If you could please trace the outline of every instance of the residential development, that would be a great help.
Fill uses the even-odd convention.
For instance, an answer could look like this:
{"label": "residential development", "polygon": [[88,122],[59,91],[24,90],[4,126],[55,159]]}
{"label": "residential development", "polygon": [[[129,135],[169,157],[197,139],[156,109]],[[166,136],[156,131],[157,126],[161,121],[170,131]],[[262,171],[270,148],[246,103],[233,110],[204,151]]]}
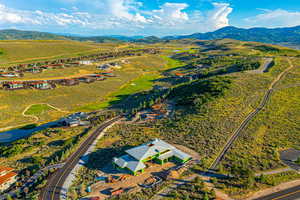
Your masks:
{"label": "residential development", "polygon": [[171,145],[162,140],[158,139],[155,139],[152,141],[144,144],[130,149],[126,151],[125,150],[126,154],[120,157],[113,159],[113,164],[117,169],[121,170],[125,170],[134,175],[138,175],[139,173],[143,173],[147,166],[146,162],[150,162],[153,161],[157,163],[162,164],[169,161],[175,161],[180,163],[184,163],[192,159],[192,157]]}
{"label": "residential development", "polygon": [[16,179],[17,173],[15,173],[13,168],[2,166],[0,166],[0,192],[2,192],[6,190],[16,182]]}

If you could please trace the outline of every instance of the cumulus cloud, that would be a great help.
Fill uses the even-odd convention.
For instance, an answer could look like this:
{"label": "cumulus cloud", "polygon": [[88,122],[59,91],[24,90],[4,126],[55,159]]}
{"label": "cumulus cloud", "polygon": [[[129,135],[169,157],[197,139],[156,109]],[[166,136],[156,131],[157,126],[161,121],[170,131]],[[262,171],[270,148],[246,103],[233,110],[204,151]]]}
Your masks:
{"label": "cumulus cloud", "polygon": [[229,21],[228,16],[233,10],[228,3],[213,3],[214,9],[213,11],[209,12],[208,17],[208,25],[213,27],[214,29],[218,29],[229,25]]}
{"label": "cumulus cloud", "polygon": [[186,12],[182,11],[188,7],[188,5],[184,3],[164,3],[166,4],[162,5],[160,10],[153,10],[150,14],[155,20],[156,22],[158,19],[158,22],[163,23],[166,25],[174,25],[179,22],[186,21],[189,19],[188,15]]}
{"label": "cumulus cloud", "polygon": [[300,12],[290,12],[286,10],[280,9],[278,9],[274,10],[261,10],[264,12],[255,16],[245,19],[245,20],[249,26],[257,26],[272,27],[276,27],[295,26],[300,25]]}
{"label": "cumulus cloud", "polygon": [[[213,3],[214,9],[209,11],[205,11],[189,9],[188,3],[173,3],[167,2],[161,5],[159,9],[149,10],[145,10],[142,3],[137,0],[95,0],[91,3],[84,0],[67,0],[71,2],[69,8],[63,8],[54,13],[39,10],[33,11],[19,10],[6,7],[0,4],[0,24],[13,25],[23,24],[33,28],[37,24],[39,28],[44,27],[50,28],[63,27],[65,31],[70,27],[75,28],[72,30],[98,30],[106,34],[110,31],[118,30],[120,34],[156,34],[160,35],[165,34],[185,34],[195,32],[211,31],[229,25],[228,15],[233,11],[228,3]],[[94,10],[93,12],[82,11],[76,3],[80,3],[91,4]]]}

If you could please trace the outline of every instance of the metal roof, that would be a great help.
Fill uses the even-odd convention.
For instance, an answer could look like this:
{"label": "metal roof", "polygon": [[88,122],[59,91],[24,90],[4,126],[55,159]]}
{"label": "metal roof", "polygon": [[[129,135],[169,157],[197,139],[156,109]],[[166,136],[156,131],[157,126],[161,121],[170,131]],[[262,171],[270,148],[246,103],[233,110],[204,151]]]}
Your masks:
{"label": "metal roof", "polygon": [[133,148],[126,151],[126,153],[130,155],[138,160],[143,160],[151,156],[157,155],[159,153],[169,150],[176,149],[173,146],[159,139],[155,139],[155,140]]}
{"label": "metal roof", "polygon": [[145,164],[140,161],[137,160],[128,155],[123,155],[125,156],[122,156],[118,158],[114,158],[113,160],[115,164],[122,168],[126,168],[125,167],[129,169],[134,172],[138,171],[145,168],[146,166]]}

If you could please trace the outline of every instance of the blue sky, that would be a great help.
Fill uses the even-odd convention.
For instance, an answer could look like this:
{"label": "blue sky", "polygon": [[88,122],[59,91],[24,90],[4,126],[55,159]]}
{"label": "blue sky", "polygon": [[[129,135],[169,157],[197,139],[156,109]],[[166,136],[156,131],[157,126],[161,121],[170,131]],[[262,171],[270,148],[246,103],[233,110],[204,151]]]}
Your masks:
{"label": "blue sky", "polygon": [[25,0],[0,0],[0,29],[13,28],[27,30],[33,30],[60,33],[68,33],[84,35],[155,35],[159,36],[168,35],[189,34],[197,32],[203,32],[212,31],[229,25],[246,28],[255,27],[283,27],[300,25],[300,0],[215,0],[217,1],[209,0]]}

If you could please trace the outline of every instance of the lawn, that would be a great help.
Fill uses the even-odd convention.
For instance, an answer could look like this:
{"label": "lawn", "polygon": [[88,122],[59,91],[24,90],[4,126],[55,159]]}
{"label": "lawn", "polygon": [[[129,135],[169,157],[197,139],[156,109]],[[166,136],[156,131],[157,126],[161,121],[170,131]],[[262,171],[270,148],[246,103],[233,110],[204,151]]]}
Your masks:
{"label": "lawn", "polygon": [[32,106],[28,108],[24,114],[27,115],[39,115],[45,112],[47,112],[52,109],[54,109],[48,106],[50,105],[44,104],[35,104],[37,105],[32,105]]}

